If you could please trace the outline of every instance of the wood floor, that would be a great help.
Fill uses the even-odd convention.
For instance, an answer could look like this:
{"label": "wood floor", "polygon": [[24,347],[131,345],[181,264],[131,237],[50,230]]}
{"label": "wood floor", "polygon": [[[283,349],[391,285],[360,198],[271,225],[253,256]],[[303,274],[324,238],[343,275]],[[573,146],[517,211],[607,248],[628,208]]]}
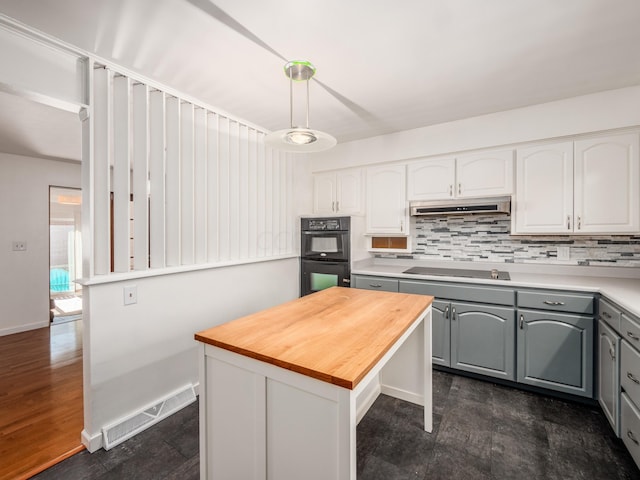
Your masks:
{"label": "wood floor", "polygon": [[82,321],[77,321],[36,330],[0,337],[0,480],[26,479],[47,467],[83,449],[80,439],[83,423],[82,361]]}

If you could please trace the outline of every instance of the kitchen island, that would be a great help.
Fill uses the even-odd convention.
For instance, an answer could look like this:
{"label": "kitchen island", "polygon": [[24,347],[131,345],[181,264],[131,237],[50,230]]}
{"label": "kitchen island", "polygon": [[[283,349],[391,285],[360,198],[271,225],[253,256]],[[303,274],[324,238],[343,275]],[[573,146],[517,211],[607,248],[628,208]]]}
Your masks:
{"label": "kitchen island", "polygon": [[[356,480],[356,401],[363,392],[378,391],[381,374],[393,384],[394,372],[401,372],[397,391],[405,390],[409,376],[421,391],[408,394],[421,398],[424,408],[424,429],[430,432],[432,427],[431,378],[431,297],[333,287],[198,333],[195,337],[200,343],[200,445],[201,479],[232,479],[295,480],[299,479],[338,480]],[[385,366],[392,372],[384,376]]]}

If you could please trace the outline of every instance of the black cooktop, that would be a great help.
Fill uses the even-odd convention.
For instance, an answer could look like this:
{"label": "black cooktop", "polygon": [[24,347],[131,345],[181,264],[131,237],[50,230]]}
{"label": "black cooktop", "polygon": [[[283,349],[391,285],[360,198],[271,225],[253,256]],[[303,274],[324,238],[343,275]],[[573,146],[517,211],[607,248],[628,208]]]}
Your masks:
{"label": "black cooktop", "polygon": [[408,274],[424,275],[441,276],[460,277],[484,279],[510,280],[510,276],[508,272],[493,270],[475,270],[467,269],[445,268],[419,267],[413,267],[402,272]]}

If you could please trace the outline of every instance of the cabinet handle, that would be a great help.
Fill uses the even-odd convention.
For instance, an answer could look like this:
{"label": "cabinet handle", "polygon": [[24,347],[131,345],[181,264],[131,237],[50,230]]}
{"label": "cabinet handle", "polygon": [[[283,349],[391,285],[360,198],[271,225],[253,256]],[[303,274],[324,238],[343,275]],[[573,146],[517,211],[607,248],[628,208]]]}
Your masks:
{"label": "cabinet handle", "polygon": [[332,212],[335,212],[335,201],[332,201],[332,209],[331,207]]}
{"label": "cabinet handle", "polygon": [[637,379],[631,372],[627,372],[627,377],[632,381],[637,384],[640,384],[640,380]]}
{"label": "cabinet handle", "polygon": [[612,360],[615,360],[616,356],[615,358],[615,352],[611,347],[609,350],[610,355]]}
{"label": "cabinet handle", "polygon": [[578,216],[578,222],[577,227],[579,231],[581,228],[581,218],[582,217]]}
{"label": "cabinet handle", "polygon": [[635,437],[632,431],[630,430],[628,430],[627,433],[628,438],[632,440],[636,445],[640,443],[638,441]]}
{"label": "cabinet handle", "polygon": [[635,341],[636,341],[640,340],[640,337],[639,337],[633,333],[629,331],[628,330],[627,335],[628,337]]}
{"label": "cabinet handle", "polygon": [[400,232],[404,232],[404,222],[401,218],[400,223]]}
{"label": "cabinet handle", "polygon": [[370,283],[369,286],[375,288],[379,288],[383,286],[380,284],[374,284]]}
{"label": "cabinet handle", "polygon": [[556,301],[552,301],[546,300],[542,302],[547,305],[557,306],[561,306],[566,304],[564,302]]}
{"label": "cabinet handle", "polygon": [[461,183],[458,183],[458,194],[461,195]]}
{"label": "cabinet handle", "polygon": [[334,211],[338,212],[339,210],[339,201],[336,201],[336,210]]}
{"label": "cabinet handle", "polygon": [[602,315],[605,317],[609,319],[613,318],[612,317],[608,312],[604,311],[603,310]]}
{"label": "cabinet handle", "polygon": [[449,186],[449,196],[452,197],[453,195],[453,186],[451,183]]}
{"label": "cabinet handle", "polygon": [[444,315],[445,319],[449,320],[449,306],[446,306],[445,308]]}
{"label": "cabinet handle", "polygon": [[452,314],[451,318],[454,322],[456,319],[456,309],[454,308],[452,308]]}
{"label": "cabinet handle", "polygon": [[568,214],[567,219],[567,230],[571,230],[571,224],[570,222],[571,218]]}
{"label": "cabinet handle", "polygon": [[522,315],[520,315],[519,324],[520,329],[522,330],[524,327],[524,316]]}

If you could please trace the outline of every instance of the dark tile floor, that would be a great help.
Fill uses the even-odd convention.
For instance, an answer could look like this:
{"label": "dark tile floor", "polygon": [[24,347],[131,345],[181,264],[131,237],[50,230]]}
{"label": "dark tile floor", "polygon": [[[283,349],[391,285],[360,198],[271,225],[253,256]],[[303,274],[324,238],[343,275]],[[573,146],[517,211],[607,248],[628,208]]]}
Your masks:
{"label": "dark tile floor", "polygon": [[[509,388],[477,380],[436,371],[434,375],[434,431],[429,435],[421,429],[422,419],[421,408],[416,405],[381,395],[359,425],[357,430],[358,480],[443,479],[481,480],[486,479],[586,479],[591,480],[640,479],[640,473],[620,440],[616,438],[603,415],[599,409]],[[195,403],[153,427],[107,452],[101,449],[93,454],[82,452],[36,476],[38,480],[172,479],[189,480],[199,478],[198,449],[198,407]]]}

